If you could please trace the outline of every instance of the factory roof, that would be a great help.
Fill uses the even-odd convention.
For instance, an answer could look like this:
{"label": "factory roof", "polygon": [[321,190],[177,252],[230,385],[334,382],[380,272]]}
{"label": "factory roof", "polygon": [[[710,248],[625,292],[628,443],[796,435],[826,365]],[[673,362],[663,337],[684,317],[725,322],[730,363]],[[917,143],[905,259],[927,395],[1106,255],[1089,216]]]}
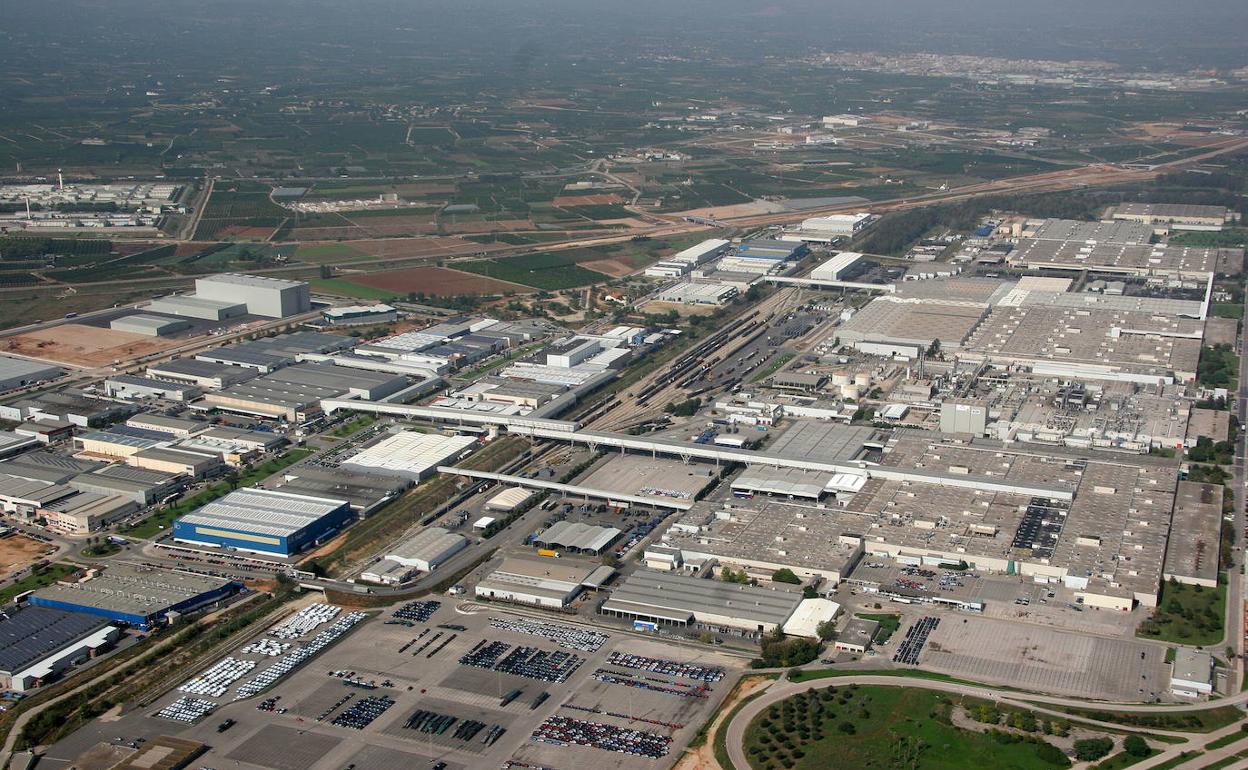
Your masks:
{"label": "factory roof", "polygon": [[565,521],[558,521],[536,536],[534,542],[566,549],[599,553],[623,533],[618,528],[612,527],[595,526],[578,522]]}
{"label": "factory roof", "polygon": [[127,331],[135,329],[141,329],[156,332],[171,326],[185,327],[188,323],[185,319],[147,314],[133,314],[115,319],[111,322],[115,329],[119,326],[125,327],[122,331]]}
{"label": "factory roof", "polygon": [[189,358],[179,358],[157,364],[153,364],[148,367],[149,374],[157,375],[165,372],[193,377],[219,377],[223,376],[248,377],[254,376],[254,371],[244,368],[216,362]]}
{"label": "factory roof", "polygon": [[128,426],[157,431],[174,432],[191,432],[211,428],[211,424],[206,421],[173,417],[165,415],[152,413],[143,413],[132,417],[125,422]]}
{"label": "factory roof", "polygon": [[1216,586],[1218,577],[1223,491],[1223,486],[1182,481],[1178,483],[1171,529],[1176,536],[1169,538],[1164,565],[1164,575],[1188,582],[1198,581]]}
{"label": "factory roof", "polygon": [[1125,202],[1116,206],[1115,215],[1148,216],[1163,218],[1167,217],[1188,218],[1210,218],[1223,219],[1227,212],[1226,207],[1214,205],[1159,203]]}
{"label": "factory roof", "polygon": [[413,431],[404,431],[390,436],[345,460],[343,464],[405,473],[423,473],[458,455],[476,444],[476,438],[469,436],[447,436],[436,434],[425,434]]}
{"label": "factory roof", "polygon": [[768,450],[770,454],[800,459],[816,458],[829,463],[847,462],[858,457],[866,444],[872,440],[878,430],[867,426],[851,426],[815,421],[799,421],[773,438]]}
{"label": "factory roof", "polygon": [[36,590],[33,595],[41,599],[93,607],[126,614],[151,615],[210,592],[218,590],[229,584],[229,580],[185,572],[134,566],[122,563],[115,563],[91,579],[76,583],[59,583]]}
{"label": "factory roof", "polygon": [[0,355],[0,380],[32,376],[48,377],[55,376],[61,371],[58,367],[44,363],[31,361]]}
{"label": "factory roof", "polygon": [[1055,267],[1076,270],[1088,269],[1109,272],[1144,275],[1154,273],[1208,273],[1218,270],[1219,249],[1162,244],[1105,242],[1088,243],[1083,240],[1062,240],[1023,238],[1009,255],[1008,260],[1011,264]]}
{"label": "factory roof", "polygon": [[84,441],[89,441],[113,444],[126,447],[140,449],[146,449],[158,446],[162,443],[162,439],[155,439],[113,431],[91,431],[79,435],[75,438]]}
{"label": "factory roof", "polygon": [[27,607],[0,617],[0,670],[11,674],[18,672],[63,649],[109,624],[99,617],[42,607]]}
{"label": "factory roof", "polygon": [[803,598],[801,594],[784,590],[764,588],[643,569],[635,572],[618,585],[603,606],[603,610],[659,617],[680,622],[688,621],[690,616],[709,615],[727,615],[752,623],[780,626],[791,616]]}
{"label": "factory roof", "polygon": [[0,473],[0,498],[25,501],[42,506],[58,500],[76,492],[72,488],[59,484]]}
{"label": "factory roof", "polygon": [[985,305],[978,303],[949,303],[930,300],[905,300],[888,297],[878,297],[856,313],[835,332],[848,343],[867,342],[898,343],[926,347],[939,338],[945,349],[958,347],[977,326],[986,312]]}
{"label": "factory roof", "polygon": [[1049,240],[1147,244],[1152,236],[1152,228],[1147,224],[1123,221],[1095,222],[1061,219],[1046,219],[1036,227],[1032,237],[1039,239]]}
{"label": "factory roof", "polygon": [[784,468],[770,468],[763,466],[749,466],[731,483],[732,488],[763,493],[817,499],[823,494],[831,474]]}
{"label": "factory roof", "polygon": [[286,472],[277,488],[292,493],[335,499],[346,499],[355,510],[367,511],[395,497],[411,484],[408,479],[373,474],[363,474],[309,465],[303,465]]}
{"label": "factory roof", "polygon": [[214,283],[219,283],[279,290],[299,287],[305,285],[305,282],[281,279],[264,276],[246,274],[224,273],[197,279],[199,281],[210,281]]}
{"label": "factory roof", "polygon": [[254,488],[234,491],[224,497],[182,517],[179,521],[185,524],[230,529],[280,537],[290,536],[315,523],[348,502],[344,500],[314,497],[273,490]]}
{"label": "factory roof", "polygon": [[385,558],[399,562],[414,561],[433,561],[462,546],[466,540],[462,535],[452,533],[443,527],[429,527],[402,541],[387,553]]}

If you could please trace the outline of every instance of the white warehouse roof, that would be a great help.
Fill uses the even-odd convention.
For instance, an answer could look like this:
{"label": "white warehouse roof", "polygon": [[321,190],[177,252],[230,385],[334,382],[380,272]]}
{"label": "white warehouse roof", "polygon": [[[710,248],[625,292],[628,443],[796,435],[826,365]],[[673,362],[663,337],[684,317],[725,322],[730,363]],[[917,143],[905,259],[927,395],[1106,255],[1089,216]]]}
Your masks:
{"label": "white warehouse roof", "polygon": [[426,434],[413,431],[403,431],[381,441],[344,461],[344,465],[354,466],[417,476],[423,476],[441,464],[475,445],[476,438],[468,436],[447,436],[436,434]]}

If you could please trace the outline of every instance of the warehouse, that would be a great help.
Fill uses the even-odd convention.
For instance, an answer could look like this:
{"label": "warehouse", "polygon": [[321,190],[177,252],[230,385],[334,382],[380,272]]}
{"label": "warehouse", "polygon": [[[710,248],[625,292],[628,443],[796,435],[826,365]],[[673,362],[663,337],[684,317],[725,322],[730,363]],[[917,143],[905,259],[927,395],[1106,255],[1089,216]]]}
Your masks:
{"label": "warehouse", "polygon": [[337,307],[323,310],[321,314],[323,322],[331,326],[348,326],[374,324],[391,323],[397,320],[398,312],[396,308],[385,304]]}
{"label": "warehouse", "polygon": [[0,617],[0,687],[17,692],[26,692],[45,683],[74,664],[95,657],[118,639],[121,631],[102,618],[41,607],[27,607]]}
{"label": "warehouse", "polygon": [[56,584],[36,590],[27,600],[30,605],[92,615],[144,629],[148,629],[162,622],[221,600],[233,594],[239,586],[232,581],[193,573],[114,563],[105,570],[80,582]]}
{"label": "warehouse", "polygon": [[276,449],[287,441],[278,433],[240,429],[223,426],[217,426],[177,443],[180,448],[197,452],[217,455],[228,465],[239,466],[260,454]]}
{"label": "warehouse", "polygon": [[689,263],[668,260],[657,262],[647,267],[644,271],[644,275],[649,277],[670,278],[679,278],[687,274],[691,268]]}
{"label": "warehouse", "polygon": [[935,340],[939,340],[941,350],[957,350],[987,314],[987,307],[976,304],[944,302],[921,299],[900,299],[892,297],[878,297],[856,313],[835,332],[843,342],[867,353],[878,355],[896,355],[912,359],[927,349]]}
{"label": "warehouse", "polygon": [[425,573],[431,572],[452,556],[467,547],[468,543],[466,538],[441,527],[429,527],[400,543],[385,554],[384,559],[395,562],[409,569]]}
{"label": "warehouse", "polygon": [[680,282],[661,291],[656,298],[660,301],[691,305],[722,305],[733,299],[739,293],[737,287],[713,283]]}
{"label": "warehouse", "polygon": [[14,428],[14,434],[35,440],[37,443],[46,445],[69,440],[74,434],[74,425],[64,420],[40,420],[23,422]]}
{"label": "warehouse", "polygon": [[62,369],[42,363],[4,356],[0,356],[0,392],[11,390],[46,381],[55,379],[63,373]]}
{"label": "warehouse", "polygon": [[129,400],[136,399],[159,399],[177,402],[190,402],[202,395],[202,390],[195,385],[165,381],[152,378],[121,374],[109,378],[104,381],[105,394],[110,397]]}
{"label": "warehouse", "polygon": [[661,626],[693,626],[715,632],[753,637],[771,633],[783,625],[794,614],[803,598],[801,593],[775,588],[765,588],[642,569],[629,576],[612,593],[600,610],[603,614]]}
{"label": "warehouse", "polygon": [[383,475],[398,476],[418,481],[434,474],[439,465],[454,463],[468,454],[476,445],[477,439],[470,436],[448,436],[436,434],[425,434],[413,431],[404,431],[385,438],[342,462],[343,469],[364,473],[379,473]]}
{"label": "warehouse", "polygon": [[93,456],[120,459],[124,459],[140,451],[157,447],[165,443],[160,440],[109,431],[92,431],[74,437],[75,450]]}
{"label": "warehouse", "polygon": [[42,442],[37,437],[24,435],[6,431],[0,431],[0,458],[16,455],[39,446]]}
{"label": "warehouse", "polygon": [[293,555],[335,533],[354,516],[346,500],[313,497],[266,489],[246,489],[232,492],[224,497],[174,521],[173,534],[176,541],[281,556]]}
{"label": "warehouse", "polygon": [[147,367],[147,376],[158,379],[186,382],[207,390],[218,390],[228,386],[254,378],[258,373],[254,369],[194,359],[180,358]]}
{"label": "warehouse", "polygon": [[235,274],[221,274],[197,279],[195,297],[202,299],[225,302],[241,302],[245,304],[246,312],[252,315],[274,318],[282,318],[308,312],[311,308],[309,283],[299,281],[293,281],[253,275]]}
{"label": "warehouse", "polygon": [[215,454],[210,454],[193,451],[184,448],[164,447],[156,447],[140,451],[126,458],[127,465],[141,469],[188,476],[198,480],[219,470],[223,464],[221,457]]}
{"label": "warehouse", "polygon": [[110,330],[133,333],[156,337],[167,336],[190,328],[191,323],[181,318],[172,318],[146,314],[135,314],[113,319],[110,323]]}
{"label": "warehouse", "polygon": [[80,474],[94,471],[107,466],[102,462],[72,457],[48,451],[33,451],[18,456],[0,464],[0,472],[20,478],[57,484],[62,484]]}
{"label": "warehouse", "polygon": [[501,491],[489,499],[485,506],[487,510],[509,513],[517,510],[533,497],[534,492],[520,487],[513,487]]}
{"label": "warehouse", "polygon": [[1178,483],[1170,531],[1178,535],[1168,539],[1162,578],[1186,584],[1217,588],[1221,539],[1223,487],[1219,485],[1182,481]]}
{"label": "warehouse", "polygon": [[313,353],[322,354],[350,349],[354,343],[353,338],[317,332],[294,332],[260,340],[248,341],[216,348],[197,355],[196,360],[253,369],[262,374],[266,374],[295,363],[302,355]]}
{"label": "warehouse", "polygon": [[74,534],[87,534],[104,528],[139,510],[139,505],[128,497],[94,492],[77,492],[76,494],[48,503],[39,512],[49,527]]}
{"label": "warehouse", "polygon": [[29,419],[43,421],[63,420],[79,427],[100,427],[111,424],[138,411],[135,407],[91,396],[79,390],[67,388],[59,391],[44,392],[34,397],[7,404],[0,408],[0,418],[16,421]]}
{"label": "warehouse", "polygon": [[[1106,243],[1089,243],[1079,240],[1020,239],[1007,258],[1010,265],[1040,270],[1058,270],[1067,271],[1088,270],[1125,276],[1147,277],[1152,276],[1187,278],[1201,278],[1219,270],[1222,253],[1231,250],[1166,244]],[[1238,275],[1239,269],[1226,271]]]}
{"label": "warehouse", "polygon": [[129,418],[125,424],[129,427],[168,434],[173,438],[186,438],[209,429],[213,425],[203,420],[179,418],[155,413],[143,413]]}
{"label": "warehouse", "polygon": [[838,254],[814,268],[808,276],[813,280],[824,280],[841,281],[862,271],[861,263],[865,258],[864,254],[846,251]]}
{"label": "warehouse", "polygon": [[1170,692],[1181,697],[1197,698],[1203,695],[1209,695],[1213,693],[1214,665],[1213,657],[1210,653],[1185,647],[1179,647],[1175,650],[1170,681]]}
{"label": "warehouse", "polygon": [[219,322],[246,315],[247,311],[246,305],[232,300],[213,300],[192,295],[180,295],[177,294],[159,298],[149,303],[145,310],[154,313]]}
{"label": "warehouse", "polygon": [[32,519],[47,505],[76,493],[74,489],[61,484],[29,479],[0,472],[0,511],[24,519]]}
{"label": "warehouse", "polygon": [[284,419],[290,422],[304,422],[310,415],[320,411],[319,402],[324,399],[352,396],[370,400],[380,399],[397,392],[409,384],[406,377],[385,373],[356,370],[323,363],[301,363],[282,368],[247,382],[231,386],[219,392],[206,394],[203,404],[227,411]]}
{"label": "warehouse", "polygon": [[564,520],[555,523],[534,537],[533,543],[541,547],[564,550],[569,552],[593,555],[599,555],[613,544],[623,533],[618,528],[592,525]]}
{"label": "warehouse", "polygon": [[490,573],[476,585],[475,595],[479,598],[538,606],[550,609],[560,609],[567,606],[580,594],[595,569],[593,565],[580,564],[567,559],[558,560],[546,558],[506,558],[499,567]]}
{"label": "warehouse", "polygon": [[71,487],[83,492],[90,492],[121,497],[131,500],[140,506],[149,506],[169,496],[184,486],[185,481],[174,474],[119,465],[110,465],[92,472],[79,474],[65,482]]}
{"label": "warehouse", "polygon": [[1021,235],[1046,240],[1095,242],[1105,243],[1149,244],[1153,234],[1153,228],[1141,223],[1121,221],[1096,222],[1062,219],[1048,219],[1037,222],[1029,222]]}
{"label": "warehouse", "polygon": [[799,259],[809,252],[809,247],[804,243],[765,239],[757,239],[743,242],[736,248],[736,256],[745,259],[766,259],[784,261]]}
{"label": "warehouse", "polygon": [[861,212],[852,214],[837,214],[820,217],[808,218],[801,223],[799,229],[802,234],[811,234],[838,237],[854,237],[862,231],[874,220],[870,213]]}
{"label": "warehouse", "polygon": [[411,481],[404,478],[375,474],[365,475],[311,465],[301,465],[286,472],[272,488],[296,494],[316,497],[347,500],[353,511],[362,518],[374,512],[396,498],[411,485]]}
{"label": "warehouse", "polygon": [[1125,202],[1113,209],[1112,216],[1115,220],[1133,221],[1151,225],[1168,225],[1176,229],[1220,231],[1227,220],[1227,207],[1212,205]]}
{"label": "warehouse", "polygon": [[667,258],[667,261],[683,263],[692,267],[702,264],[724,253],[730,248],[731,244],[728,240],[720,239],[709,239],[683,250]]}

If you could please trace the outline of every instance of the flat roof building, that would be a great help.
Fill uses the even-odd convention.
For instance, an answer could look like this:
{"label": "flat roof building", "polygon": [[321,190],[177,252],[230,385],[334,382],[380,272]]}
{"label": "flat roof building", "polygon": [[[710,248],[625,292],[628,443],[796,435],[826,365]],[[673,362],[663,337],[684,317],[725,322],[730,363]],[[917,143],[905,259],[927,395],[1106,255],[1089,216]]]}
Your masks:
{"label": "flat roof building", "polygon": [[419,572],[429,573],[455,554],[467,547],[468,542],[465,537],[440,527],[429,527],[400,543],[385,554],[384,560],[392,561]]}
{"label": "flat roof building", "polygon": [[213,321],[218,322],[246,315],[247,311],[246,305],[235,300],[217,300],[200,297],[193,294],[186,295],[176,294],[155,299],[146,306],[146,310],[154,313]]}
{"label": "flat roof building", "polygon": [[1173,579],[1185,584],[1216,588],[1218,583],[1221,536],[1223,485],[1179,481],[1177,488],[1171,529],[1174,535],[1168,539],[1163,576],[1167,580]]}
{"label": "flat roof building", "polygon": [[661,301],[683,304],[696,305],[723,305],[739,294],[737,287],[715,283],[704,283],[680,282],[661,291],[656,298]]}
{"label": "flat roof building", "polygon": [[1225,206],[1185,204],[1125,202],[1115,207],[1112,213],[1113,219],[1139,222],[1152,225],[1169,225],[1177,229],[1220,230],[1227,220],[1228,210]]}
{"label": "flat roof building", "polygon": [[271,555],[290,556],[336,532],[352,518],[353,514],[346,500],[313,497],[266,489],[254,488],[235,491],[174,521],[173,534],[176,541],[214,547],[220,547]]}
{"label": "flat roof building", "polygon": [[176,382],[132,375],[121,374],[112,376],[104,381],[105,394],[111,397],[128,400],[135,399],[158,399],[176,402],[189,402],[199,397],[202,391],[199,387],[188,383]]}
{"label": "flat roof building", "polygon": [[150,314],[133,314],[114,319],[110,323],[110,330],[133,333],[156,337],[170,335],[190,328],[191,323],[181,318],[164,317]]}
{"label": "flat roof building", "polygon": [[36,590],[28,599],[30,605],[87,614],[141,628],[148,628],[161,622],[173,615],[189,612],[225,598],[234,593],[238,586],[233,581],[192,573],[115,563],[105,570],[79,582],[62,582]]}
{"label": "flat roof building", "polygon": [[211,454],[175,447],[155,447],[137,452],[126,458],[126,463],[136,468],[188,476],[194,479],[199,479],[219,469],[224,464],[219,454]]}
{"label": "flat roof building", "polygon": [[0,686],[7,690],[26,692],[45,683],[76,662],[94,657],[118,638],[120,630],[100,617],[41,607],[26,607],[0,618]]}
{"label": "flat roof building", "polygon": [[410,384],[406,377],[387,373],[350,369],[325,363],[301,363],[281,368],[257,378],[205,395],[203,403],[222,410],[299,422],[320,411],[320,400],[352,396],[375,401],[397,392]]}
{"label": "flat roof building", "polygon": [[532,605],[554,609],[566,607],[583,589],[586,582],[597,565],[580,564],[570,559],[530,558],[506,558],[499,567],[491,572],[476,585],[475,594],[478,598]]}
{"label": "flat roof building", "polygon": [[343,469],[364,473],[374,473],[420,480],[434,474],[439,465],[457,461],[470,452],[478,442],[473,436],[448,436],[437,434],[426,434],[413,431],[403,431],[390,436],[341,462]]}
{"label": "flat roof building", "polygon": [[1033,223],[1029,222],[1022,235],[1044,240],[1077,241],[1104,243],[1119,243],[1148,244],[1152,237],[1153,229],[1149,226],[1141,223],[1121,221],[1098,222],[1062,219],[1048,219]]}
{"label": "flat roof building", "polygon": [[793,614],[803,599],[802,593],[776,588],[766,588],[643,569],[635,572],[614,589],[600,610],[603,614],[653,623],[657,625],[696,626],[723,633],[757,636],[770,633],[782,626]]}
{"label": "flat roof building", "polygon": [[238,274],[221,274],[196,280],[196,296],[202,299],[244,303],[249,314],[273,318],[282,318],[311,311],[309,283],[254,275]]}
{"label": "flat roof building", "polygon": [[187,358],[179,358],[159,364],[150,365],[147,369],[148,376],[157,379],[187,382],[207,390],[218,390],[228,386],[254,378],[259,375],[255,369]]}
{"label": "flat roof building", "polygon": [[64,372],[61,368],[40,362],[31,361],[0,355],[0,392],[28,386],[41,382],[56,379]]}
{"label": "flat roof building", "polygon": [[1187,647],[1180,646],[1175,649],[1170,681],[1170,692],[1181,697],[1196,698],[1202,695],[1210,695],[1213,691],[1213,657],[1211,653],[1192,649]]}
{"label": "flat roof building", "polygon": [[836,650],[862,655],[870,649],[880,626],[878,621],[854,617],[849,620],[845,627],[838,632],[834,645]]}

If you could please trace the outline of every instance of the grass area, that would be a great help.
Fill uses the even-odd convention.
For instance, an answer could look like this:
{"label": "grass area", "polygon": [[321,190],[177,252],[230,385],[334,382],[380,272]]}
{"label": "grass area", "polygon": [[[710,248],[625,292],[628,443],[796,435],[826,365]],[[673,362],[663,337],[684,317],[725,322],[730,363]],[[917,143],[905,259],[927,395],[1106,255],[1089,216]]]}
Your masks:
{"label": "grass area", "polygon": [[1147,713],[1115,712],[1084,708],[1077,708],[1046,704],[1046,707],[1074,716],[1133,727],[1151,728],[1165,730],[1200,733],[1212,732],[1239,721],[1243,713],[1233,706],[1228,706],[1212,709],[1171,713]]}
{"label": "grass area", "polygon": [[1205,766],[1202,770],[1221,770],[1234,766],[1242,768],[1241,761],[1248,757],[1248,751],[1244,751],[1230,757],[1225,758]]}
{"label": "grass area", "polygon": [[771,363],[750,378],[750,382],[757,382],[770,377],[780,370],[786,364],[794,358],[794,354],[783,354],[775,357]]}
{"label": "grass area", "polygon": [[370,413],[365,413],[354,418],[346,422],[329,432],[329,435],[336,438],[346,438],[376,423],[378,419],[377,415]]}
{"label": "grass area", "polygon": [[1243,740],[1248,739],[1248,732],[1241,731],[1241,732],[1228,735],[1211,742],[1205,746],[1205,750],[1215,750]]}
{"label": "grass area", "polygon": [[1240,303],[1216,302],[1218,303],[1212,303],[1210,313],[1213,317],[1226,318],[1230,318],[1242,320],[1244,315],[1244,305]]}
{"label": "grass area", "polygon": [[212,485],[191,497],[155,512],[138,524],[120,529],[119,533],[140,538],[153,538],[179,517],[224,496],[235,489],[252,486],[262,481],[311,455],[313,450],[305,449],[292,449],[284,454],[248,469],[239,475],[235,483],[224,481]]}
{"label": "grass area", "polygon": [[1198,365],[1197,378],[1199,384],[1206,387],[1226,387],[1234,390],[1236,385],[1239,367],[1239,359],[1230,344],[1218,344],[1218,345],[1202,347]]}
{"label": "grass area", "polygon": [[1176,757],[1154,766],[1151,770],[1171,770],[1191,760],[1203,755],[1203,751],[1190,751],[1182,753]]}
{"label": "grass area", "polygon": [[37,572],[33,571],[18,581],[0,590],[0,603],[9,603],[16,595],[52,584],[76,572],[79,568],[72,565],[58,562],[51,564]]}
{"label": "grass area", "polygon": [[329,278],[311,280],[312,291],[332,295],[350,297],[362,299],[387,300],[398,296],[398,292],[390,290],[366,286],[355,283],[345,278]]}
{"label": "grass area", "polygon": [[[765,686],[739,702],[724,716],[716,733],[712,746],[712,751],[716,761],[723,770],[747,770],[744,768],[735,768],[728,754],[726,743],[726,728],[743,708],[766,692]],[[753,677],[746,676],[741,678],[736,687],[738,688]],[[767,679],[775,679],[779,676],[773,674],[762,676]],[[714,715],[710,718],[713,722]],[[709,721],[706,729],[709,729]],[[730,692],[729,698],[733,697]]]}
{"label": "grass area", "polygon": [[1141,623],[1136,633],[1140,637],[1184,644],[1206,646],[1215,645],[1222,641],[1226,599],[1226,584],[1220,577],[1217,588],[1211,589],[1200,586],[1183,584],[1170,580],[1162,584],[1160,601],[1151,618]]}
{"label": "grass area", "polygon": [[1147,755],[1139,756],[1132,755],[1125,751],[1121,751],[1112,755],[1098,763],[1091,766],[1091,770],[1119,770],[1129,767],[1158,754],[1161,751],[1157,749],[1151,749]]}
{"label": "grass area", "polygon": [[529,254],[520,256],[455,263],[457,269],[501,280],[547,290],[556,290],[583,286],[608,280],[608,276],[578,265],[562,254]]}
{"label": "grass area", "polygon": [[[352,526],[340,544],[330,552],[309,560],[303,567],[322,574],[330,575],[359,559],[366,557],[407,530],[412,524],[431,512],[455,494],[459,478],[446,474],[439,474],[414,487],[370,517]],[[508,437],[493,441],[461,463],[460,467],[481,470],[497,470],[518,457],[528,447],[522,438]]]}
{"label": "grass area", "polygon": [[899,628],[901,621],[901,615],[893,613],[856,613],[854,617],[878,622],[880,626],[873,640],[875,644],[883,644],[888,641]]}
{"label": "grass area", "polygon": [[868,671],[843,669],[803,669],[790,676],[791,681],[798,682],[829,678],[850,677],[863,675],[921,679],[979,686],[979,683],[957,678],[944,674],[916,669],[904,669],[872,670]]}
{"label": "grass area", "polygon": [[1248,242],[1248,229],[1226,229],[1221,231],[1192,231],[1179,233],[1169,239],[1170,244],[1206,248],[1219,248],[1243,246]]}
{"label": "grass area", "polygon": [[840,767],[882,770],[903,767],[912,770],[963,770],[969,767],[989,767],[1005,770],[1047,770],[1071,766],[1062,751],[1038,737],[1007,732],[981,733],[955,727],[951,719],[955,703],[943,693],[910,688],[850,685],[842,688],[831,687],[797,695],[769,708],[748,727],[744,747],[756,769],[783,768],[806,770]]}

